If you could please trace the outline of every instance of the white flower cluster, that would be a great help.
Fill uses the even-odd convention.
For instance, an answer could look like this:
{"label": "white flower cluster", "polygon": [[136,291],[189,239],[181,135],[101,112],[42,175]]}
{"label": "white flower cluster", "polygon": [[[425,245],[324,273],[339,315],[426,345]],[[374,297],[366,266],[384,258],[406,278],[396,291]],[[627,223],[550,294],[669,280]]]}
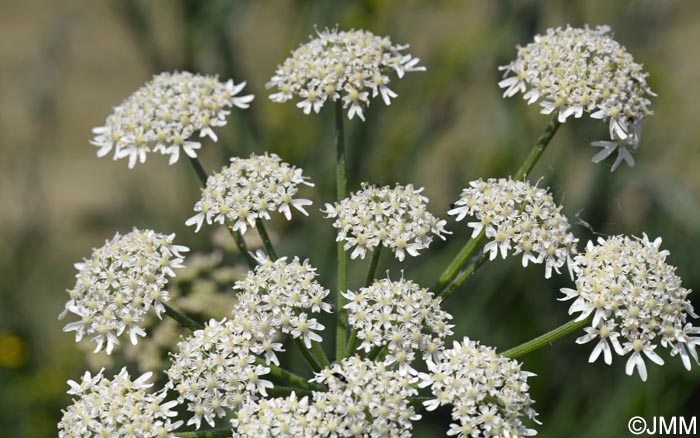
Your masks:
{"label": "white flower cluster", "polygon": [[178,160],[181,148],[189,157],[195,158],[201,143],[190,138],[199,131],[199,137],[209,136],[213,141],[218,139],[212,128],[225,125],[229,107],[247,108],[253,99],[252,95],[236,96],[245,87],[245,82],[235,85],[232,79],[222,84],[216,76],[199,75],[186,72],[156,74],[152,80],[134,93],[118,106],[114,108],[112,113],[106,120],[105,125],[93,129],[94,137],[90,142],[99,148],[97,154],[100,158],[114,151],[114,159],[129,158],[128,168],[133,168],[137,161],[144,163],[149,152],[156,152],[170,156],[170,165]]}
{"label": "white flower cluster", "polygon": [[118,336],[127,331],[132,344],[136,344],[139,336],[147,335],[142,327],[146,313],[152,306],[159,318],[165,310],[163,303],[169,300],[169,293],[165,289],[170,277],[175,277],[174,268],[182,268],[183,252],[189,251],[187,247],[173,244],[174,234],[167,235],[148,230],[141,230],[134,228],[132,232],[122,236],[118,233],[102,247],[94,250],[90,258],[76,264],[76,286],[68,291],[70,298],[58,319],[63,319],[69,312],[82,318],[66,325],[63,330],[76,332],[76,341],[80,341],[85,335],[94,336],[91,340],[96,344],[95,353],[104,348],[108,355],[119,342]]}
{"label": "white flower cluster", "polygon": [[283,351],[280,343],[274,342],[280,332],[291,335],[293,339],[301,339],[307,348],[311,348],[311,341],[321,342],[322,338],[318,333],[326,328],[314,318],[309,317],[311,313],[332,312],[332,305],[324,300],[330,292],[316,281],[316,271],[306,259],[302,264],[296,256],[290,263],[283,257],[273,262],[259,251],[255,257],[259,264],[244,280],[236,282],[234,289],[240,291],[237,295],[238,300],[232,311],[232,322],[238,326],[243,327],[252,346],[257,354],[263,354],[268,363],[280,364],[274,351]]}
{"label": "white flower cluster", "polygon": [[380,37],[363,30],[338,31],[326,29],[322,31],[317,31],[317,37],[293,51],[291,56],[278,66],[274,75],[265,87],[278,90],[269,97],[273,102],[285,102],[296,97],[300,99],[297,105],[306,115],[313,111],[319,113],[326,101],[337,101],[342,98],[343,107],[348,108],[348,118],[352,119],[356,115],[364,121],[364,109],[369,106],[370,97],[381,96],[387,106],[398,95],[388,87],[390,80],[389,72],[394,71],[400,79],[405,72],[424,71],[425,67],[418,66],[419,59],[402,53],[409,45],[393,45],[389,37]]}
{"label": "white flower cluster", "polygon": [[453,333],[449,322],[453,316],[440,308],[441,299],[428,290],[411,281],[402,279],[397,281],[386,279],[376,281],[368,287],[362,288],[357,293],[349,291],[343,294],[347,298],[348,320],[353,329],[357,331],[357,338],[361,341],[358,348],[367,352],[376,348],[387,346],[386,365],[397,363],[401,372],[415,373],[410,365],[415,358],[415,350],[423,351],[425,358],[435,355],[443,348],[445,338]]}
{"label": "white flower cluster", "polygon": [[414,189],[413,185],[402,186],[402,185],[378,187],[363,183],[362,190],[352,194],[338,203],[326,205],[322,211],[328,218],[335,218],[333,226],[339,230],[336,241],[345,241],[345,250],[352,248],[351,258],[364,258],[367,251],[375,251],[379,245],[392,250],[398,260],[403,261],[406,253],[412,256],[418,256],[420,250],[428,248],[433,238],[433,234],[444,240],[443,234],[450,234],[444,228],[446,221],[437,218],[427,211],[428,198],[420,194],[423,189]]}
{"label": "white flower cluster", "polygon": [[235,437],[263,438],[268,437],[300,437],[313,438],[321,436],[328,437],[411,437],[412,422],[420,419],[409,402],[409,397],[417,396],[417,390],[412,386],[418,383],[418,378],[401,374],[396,371],[388,370],[383,364],[353,356],[323,370],[312,380],[328,386],[328,392],[313,392],[311,397],[304,397],[299,400],[294,393],[286,398],[263,400],[245,405],[231,422]]}
{"label": "white flower cluster", "polygon": [[423,402],[428,412],[447,404],[452,405],[452,418],[455,422],[450,425],[447,435],[462,437],[516,437],[536,435],[536,430],[526,428],[521,419],[526,417],[537,423],[536,413],[531,406],[534,402],[528,393],[529,387],[526,380],[534,374],[521,370],[521,366],[517,361],[498,355],[494,348],[481,345],[465,337],[462,342],[455,341],[452,349],[444,350],[439,361],[428,360],[427,365],[431,373],[422,375],[421,387],[430,386],[435,399]]}
{"label": "white flower cluster", "polygon": [[260,378],[269,373],[269,368],[255,363],[256,358],[249,334],[244,327],[225,319],[218,321],[212,319],[202,330],[198,330],[177,345],[179,352],[172,354],[172,365],[166,372],[175,389],[179,393],[178,402],[188,401],[187,409],[193,414],[186,425],[194,424],[198,430],[203,419],[213,427],[215,418],[227,416],[227,409],[238,409],[245,401],[257,399],[259,395],[267,396],[266,389],[273,386],[271,382]]}
{"label": "white flower cluster", "polygon": [[233,230],[245,233],[248,227],[254,227],[257,220],[270,220],[270,212],[282,212],[288,221],[292,218],[290,206],[308,216],[304,206],[313,204],[310,200],[296,198],[300,184],[314,186],[302,174],[302,170],[283,162],[279,156],[267,153],[263,155],[252,154],[248,159],[232,157],[230,165],[223,168],[220,172],[209,176],[206,186],[202,190],[202,197],[195,205],[194,210],[199,213],[186,221],[186,225],[195,225],[198,232],[205,219],[208,224],[215,222],[222,224],[228,219],[233,224]]}
{"label": "white flower cluster", "polygon": [[132,381],[125,368],[111,380],[102,376],[104,369],[93,377],[87,371],[83,376],[81,382],[68,381],[70,388],[67,393],[76,397],[71,405],[63,412],[63,416],[58,425],[59,438],[91,438],[95,437],[126,438],[156,437],[161,438],[175,438],[173,431],[182,425],[182,421],[171,422],[170,418],[177,416],[177,412],[170,410],[177,405],[177,401],[164,402],[168,387],[154,393],[147,392],[153,385],[147,382],[153,374],[149,372]]}
{"label": "white flower cluster", "polygon": [[577,240],[570,231],[570,224],[547,190],[533,186],[528,182],[502,178],[498,179],[491,178],[485,181],[481,179],[470,182],[469,187],[464,189],[454,208],[448,211],[448,215],[455,215],[458,222],[468,216],[473,216],[478,220],[467,224],[473,229],[472,238],[477,237],[484,229],[486,237],[491,240],[484,246],[484,253],[488,252],[491,260],[495,259],[499,253],[505,259],[510,250],[513,255],[522,254],[522,266],[527,266],[529,262],[540,264],[545,262],[545,277],[550,279],[552,270],[558,271],[575,254]]}
{"label": "white flower cluster", "polygon": [[674,268],[665,262],[669,252],[660,249],[661,239],[650,241],[645,234],[642,239],[619,236],[598,239],[598,243],[589,242],[585,252],[575,258],[576,289],[563,288],[564,300],[575,299],[569,310],[570,314],[579,313],[577,320],[581,321],[592,315],[592,325],[584,330],[588,333],[576,340],[578,344],[586,343],[594,340],[598,341],[589,358],[590,362],[595,361],[602,352],[605,363],[612,364],[611,346],[620,357],[632,353],[627,362],[626,373],[631,376],[636,368],[642,380],[646,381],[647,371],[643,356],[660,365],[664,363],[663,359],[654,351],[660,343],[664,348],[669,348],[672,356],[679,354],[685,367],[690,371],[691,357],[698,363],[697,347],[700,343],[700,329],[687,321],[688,317],[698,318],[688,297],[691,291],[682,287]]}
{"label": "white flower cluster", "polygon": [[631,166],[635,163],[630,152],[638,148],[642,124],[645,118],[651,114],[649,96],[655,96],[645,81],[648,75],[641,64],[636,63],[626,49],[612,38],[608,26],[578,28],[568,27],[549,28],[545,35],[537,35],[533,42],[524,47],[518,47],[517,60],[499,68],[505,71],[506,78],[500,82],[499,86],[506,89],[504,96],[509,97],[521,92],[529,104],[539,101],[544,114],[556,113],[561,123],[571,116],[579,118],[586,112],[594,119],[608,120],[611,141],[594,142],[593,146],[604,147],[593,159],[597,164],[617,149],[618,156],[613,166],[613,171],[623,159]]}

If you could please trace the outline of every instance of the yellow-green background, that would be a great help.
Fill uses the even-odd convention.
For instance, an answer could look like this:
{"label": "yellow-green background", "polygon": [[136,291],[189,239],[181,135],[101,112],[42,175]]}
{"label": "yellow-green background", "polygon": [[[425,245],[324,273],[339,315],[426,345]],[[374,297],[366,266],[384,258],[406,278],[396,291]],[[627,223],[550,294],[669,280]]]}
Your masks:
{"label": "yellow-green background", "polygon": [[[78,378],[85,368],[84,357],[57,319],[73,283],[73,265],[116,231],[127,232],[135,225],[178,234],[178,241],[199,250],[208,249],[210,227],[196,235],[184,226],[198,194],[197,183],[185,160],[169,168],[164,157],[150,156],[145,164],[128,171],[126,162],[95,158],[90,129],[101,124],[112,108],[159,71],[185,69],[245,80],[256,98],[250,111],[234,111],[217,144],[206,142],[202,159],[209,169],[218,169],[230,155],[272,151],[302,168],[318,186],[308,193],[315,203],[309,218],[273,221],[269,228],[278,237],[278,253],[310,257],[326,285],[333,286],[333,232],[317,209],[334,194],[332,118],[327,108],[318,116],[305,116],[291,104],[270,103],[264,85],[278,64],[319,26],[361,27],[411,45],[410,54],[420,57],[428,72],[411,74],[391,84],[399,96],[389,108],[374,100],[364,125],[355,119],[347,124],[351,190],[361,181],[414,183],[425,188],[433,212],[442,216],[470,179],[511,174],[548,120],[518,98],[502,100],[497,67],[515,57],[515,44],[527,44],[535,34],[555,25],[609,24],[618,39],[650,73],[655,115],[646,123],[636,166],[608,173],[610,162],[593,166],[590,142],[607,136],[603,123],[571,119],[560,130],[531,178],[544,177],[572,222],[577,214],[598,232],[661,236],[686,287],[700,289],[697,255],[700,232],[700,53],[700,3],[693,1],[372,1],[332,2],[292,1],[65,1],[27,0],[3,3],[0,19],[0,396],[0,437],[55,437],[61,408],[68,404],[65,380]],[[532,394],[543,425],[537,428],[541,437],[625,437],[630,416],[698,414],[700,368],[685,372],[678,358],[668,358],[663,368],[650,364],[648,383],[624,374],[624,359],[617,358],[612,366],[586,363],[592,345],[577,346],[573,335],[524,358],[525,368],[538,374],[532,381]],[[568,304],[556,301],[558,288],[570,284],[564,275],[545,282],[540,265],[523,270],[516,259],[489,263],[446,304],[456,319],[456,331],[503,350],[566,321]],[[429,285],[466,236],[465,224],[447,221],[454,234],[446,245],[438,242],[420,257],[399,265],[385,257],[381,267]],[[416,426],[415,436],[441,436],[448,426],[445,410]],[[358,285],[368,261],[351,263],[351,284]],[[573,225],[582,242],[593,236],[586,227]]]}

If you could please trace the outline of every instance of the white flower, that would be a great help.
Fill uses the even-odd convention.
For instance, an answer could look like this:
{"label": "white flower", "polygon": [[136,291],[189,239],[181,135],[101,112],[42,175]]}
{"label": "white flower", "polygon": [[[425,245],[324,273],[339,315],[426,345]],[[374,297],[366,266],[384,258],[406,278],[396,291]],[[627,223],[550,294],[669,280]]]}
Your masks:
{"label": "white flower", "polygon": [[548,29],[545,35],[537,35],[533,42],[524,47],[518,47],[517,60],[499,68],[505,71],[504,78],[498,85],[506,89],[503,97],[510,97],[520,92],[529,104],[539,101],[544,114],[556,113],[560,122],[565,122],[570,117],[580,118],[584,112],[590,114],[590,118],[608,120],[610,141],[593,142],[594,146],[604,148],[593,159],[597,164],[617,149],[618,156],[613,165],[612,171],[624,160],[631,167],[634,163],[631,153],[638,148],[643,120],[652,113],[648,96],[655,96],[646,83],[647,74],[641,64],[636,63],[626,49],[612,38],[608,26],[576,28],[568,26]]}
{"label": "white flower", "polygon": [[272,383],[260,378],[269,373],[269,368],[255,364],[255,356],[250,345],[249,335],[245,328],[231,321],[224,319],[217,321],[212,319],[202,330],[197,330],[189,337],[178,343],[178,352],[171,355],[172,363],[167,374],[174,388],[179,394],[178,399],[181,403],[187,401],[187,408],[192,414],[186,425],[194,424],[198,430],[203,420],[213,427],[215,418],[227,416],[227,409],[236,409],[248,400],[255,400],[260,396],[267,396],[266,389],[273,387]]}
{"label": "white flower", "polygon": [[675,268],[665,263],[669,252],[660,249],[661,239],[650,241],[645,234],[642,239],[619,236],[598,239],[597,244],[589,241],[585,252],[576,256],[574,265],[576,289],[563,288],[564,300],[575,299],[569,310],[570,314],[578,313],[577,320],[581,321],[592,315],[591,326],[585,329],[587,334],[577,339],[577,343],[586,343],[597,339],[598,343],[588,359],[593,363],[602,353],[606,364],[612,364],[611,344],[617,355],[624,356],[631,352],[625,370],[630,376],[636,368],[642,380],[646,381],[647,373],[644,357],[660,365],[665,361],[654,351],[658,345],[669,348],[672,356],[679,354],[686,368],[690,370],[692,357],[698,363],[696,347],[700,344],[700,328],[694,327],[687,321],[688,317],[697,318],[688,297],[691,291],[681,287],[681,280],[675,273]]}
{"label": "white flower", "polygon": [[444,345],[444,339],[452,334],[451,315],[440,308],[440,298],[435,297],[431,292],[411,281],[402,279],[395,281],[384,279],[376,281],[368,287],[362,288],[357,293],[349,291],[342,294],[349,300],[345,307],[348,311],[348,320],[351,327],[356,330],[359,342],[358,349],[369,352],[374,349],[386,346],[388,355],[385,364],[398,363],[400,372],[415,372],[410,366],[415,356],[415,351],[422,351],[425,358],[437,355]]}
{"label": "white flower", "polygon": [[426,409],[430,411],[447,404],[452,405],[452,419],[456,422],[451,424],[447,435],[463,437],[489,436],[508,437],[531,436],[536,434],[535,430],[529,429],[523,424],[522,417],[526,417],[537,423],[536,413],[531,406],[534,402],[528,393],[529,387],[526,380],[534,374],[522,370],[520,365],[517,361],[498,355],[494,348],[483,346],[465,337],[462,342],[455,341],[452,349],[443,350],[439,360],[428,359],[427,363],[430,373],[421,375],[421,387],[430,387],[435,399],[424,402]]}
{"label": "white flower", "polygon": [[215,222],[222,224],[227,220],[231,222],[234,230],[243,233],[250,227],[254,227],[257,220],[270,220],[270,212],[281,212],[287,220],[291,220],[291,207],[308,216],[304,207],[312,204],[311,200],[296,198],[300,184],[314,186],[302,174],[302,170],[283,162],[279,156],[267,153],[263,155],[251,154],[250,159],[232,158],[230,164],[208,178],[206,186],[201,189],[202,197],[195,205],[194,210],[198,213],[186,221],[186,225],[195,225],[198,232],[205,220],[209,225]]}
{"label": "white flower", "polygon": [[261,252],[256,255],[259,264],[254,271],[249,272],[246,278],[235,283],[234,288],[237,292],[237,301],[232,311],[232,322],[245,329],[251,350],[264,356],[267,362],[280,365],[274,351],[282,351],[282,345],[275,342],[280,332],[302,340],[307,348],[311,348],[311,342],[321,342],[322,338],[317,334],[326,328],[314,318],[309,317],[311,313],[332,312],[331,304],[323,300],[329,295],[329,290],[322,287],[317,281],[315,270],[306,259],[302,264],[296,256],[290,263],[283,257],[273,262]]}
{"label": "white flower", "polygon": [[416,189],[411,185],[404,186],[398,185],[394,187],[386,186],[380,188],[363,183],[362,190],[355,193],[335,204],[326,204],[322,211],[328,218],[335,218],[333,226],[339,230],[336,241],[345,241],[344,250],[352,249],[351,258],[364,258],[368,251],[374,251],[380,244],[393,251],[397,259],[403,261],[405,255],[418,256],[420,250],[428,248],[435,234],[444,240],[443,234],[449,234],[444,227],[446,222],[437,218],[427,211],[428,198],[420,194],[423,189]]}
{"label": "white flower", "polygon": [[95,352],[105,349],[109,355],[119,342],[118,337],[126,331],[132,344],[136,344],[139,336],[146,336],[142,326],[146,314],[152,306],[159,319],[164,309],[163,303],[169,300],[169,293],[165,288],[170,278],[175,276],[174,268],[182,268],[183,253],[188,251],[187,247],[173,244],[174,234],[168,235],[134,228],[132,232],[122,236],[118,233],[102,247],[94,250],[90,258],[74,265],[78,269],[76,286],[68,291],[70,298],[58,319],[62,319],[69,313],[79,316],[80,320],[67,324],[63,330],[76,332],[76,341],[80,341],[87,334],[96,345]]}
{"label": "white flower", "polygon": [[424,71],[424,67],[418,66],[419,59],[402,53],[409,45],[394,45],[388,37],[380,37],[363,30],[342,31],[325,29],[317,32],[317,37],[293,51],[291,56],[278,66],[275,74],[267,84],[265,88],[274,88],[277,92],[271,95],[270,99],[275,102],[285,102],[297,96],[300,100],[296,105],[306,114],[319,113],[326,101],[336,101],[342,99],[343,107],[348,109],[348,118],[352,119],[356,115],[364,121],[364,109],[369,106],[369,99],[380,95],[385,104],[389,105],[397,94],[389,88],[390,74],[393,70],[400,79],[405,72]]}
{"label": "white flower", "polygon": [[490,241],[484,246],[484,253],[488,253],[491,260],[495,259],[499,254],[505,259],[510,251],[513,255],[521,255],[522,264],[525,268],[530,263],[545,264],[545,277],[549,278],[553,270],[557,272],[575,253],[577,240],[570,231],[570,224],[546,189],[530,185],[527,181],[514,181],[510,179],[491,179],[484,181],[480,179],[470,182],[447,215],[455,215],[458,222],[470,215],[478,220],[467,225],[473,229],[472,238],[477,237],[483,230]]}
{"label": "white flower", "polygon": [[80,382],[68,381],[70,388],[68,394],[75,396],[71,405],[63,411],[63,416],[58,425],[59,438],[96,437],[152,437],[175,438],[173,431],[182,425],[182,421],[171,422],[171,418],[176,417],[178,413],[172,410],[177,404],[176,400],[164,403],[169,387],[153,393],[147,392],[153,384],[147,383],[153,373],[149,372],[132,381],[125,368],[111,380],[104,377],[103,370],[93,377],[87,371]]}
{"label": "white flower", "polygon": [[170,165],[178,160],[181,148],[189,157],[195,158],[201,142],[193,140],[194,134],[199,133],[199,137],[207,136],[216,142],[217,138],[213,128],[226,125],[226,117],[230,107],[247,108],[253,99],[253,95],[237,96],[245,86],[245,82],[234,84],[233,80],[221,83],[216,76],[199,75],[186,72],[156,74],[152,80],[134,93],[114,109],[104,125],[93,129],[94,137],[90,142],[99,148],[97,154],[100,158],[112,152],[115,159],[129,158],[129,168],[133,168],[137,161],[143,163],[148,153],[155,152],[170,156]]}

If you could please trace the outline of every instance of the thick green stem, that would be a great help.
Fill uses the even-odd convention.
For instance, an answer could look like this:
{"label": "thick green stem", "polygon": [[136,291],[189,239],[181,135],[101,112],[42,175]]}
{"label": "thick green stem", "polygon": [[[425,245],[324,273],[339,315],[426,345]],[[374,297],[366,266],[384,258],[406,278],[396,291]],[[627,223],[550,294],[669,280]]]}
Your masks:
{"label": "thick green stem", "polygon": [[267,363],[262,359],[256,357],[255,363],[270,369],[269,375],[283,381],[287,384],[294,387],[310,391],[326,391],[326,387],[322,385],[310,382],[302,377],[276,366],[276,365]]}
{"label": "thick green stem", "polygon": [[204,328],[204,326],[166,304],[167,303],[162,303],[165,309],[166,315],[170,317],[181,325],[193,331],[200,330]]}
{"label": "thick green stem", "polygon": [[550,344],[554,341],[575,331],[585,326],[591,321],[591,316],[581,321],[572,320],[548,332],[529,341],[505,351],[501,355],[514,359],[522,356],[538,349],[542,347]]}
{"label": "thick green stem", "polygon": [[374,279],[378,265],[379,260],[381,255],[382,246],[380,243],[373,252],[371,258],[369,267],[368,272],[365,283],[365,288],[371,285]]}
{"label": "thick green stem", "polygon": [[303,339],[298,338],[293,340],[295,344],[304,357],[307,363],[314,372],[318,372],[323,368],[319,363],[316,358],[308,348],[304,344]]}
{"label": "thick green stem", "polygon": [[256,228],[262,240],[264,246],[271,260],[274,261],[278,258],[275,251],[268,234],[262,221],[257,219],[256,224]]}
{"label": "thick green stem", "polygon": [[357,345],[359,340],[357,334],[358,334],[357,329],[353,329],[351,332],[345,356],[346,357],[352,356],[357,348]]}
{"label": "thick green stem", "polygon": [[[337,328],[336,337],[336,359],[341,360],[345,354],[347,341],[347,315],[344,307],[345,303],[345,299],[341,292],[345,292],[347,285],[347,262],[343,242],[339,241],[337,245],[338,271],[338,285],[336,297]],[[336,175],[337,201],[344,199],[346,195],[346,164],[343,120],[344,116],[342,105],[342,101],[338,99],[335,106],[336,146]]]}
{"label": "thick green stem", "polygon": [[232,437],[232,430],[229,426],[228,428],[223,428],[215,429],[204,431],[178,432],[174,434],[176,437],[183,438],[227,438]]}
{"label": "thick green stem", "polygon": [[462,271],[459,274],[448,286],[436,295],[443,297],[443,301],[448,299],[454,292],[457,288],[463,284],[466,280],[472,276],[475,272],[487,259],[489,255],[483,253],[479,256],[469,265]]}
{"label": "thick green stem", "polygon": [[[232,236],[240,252],[245,259],[250,268],[253,269],[257,264],[254,258],[249,253],[244,238],[238,231],[234,231],[231,226],[226,226]],[[191,164],[200,181],[202,187],[206,187],[208,177],[208,173],[204,168],[200,160],[197,158],[188,157]]]}
{"label": "thick green stem", "polygon": [[533,147],[523,163],[516,173],[514,177],[515,180],[520,180],[526,178],[539,159],[562,123],[558,121],[558,119],[556,115],[549,123]]}
{"label": "thick green stem", "polygon": [[[445,295],[443,292],[449,286],[451,290],[447,295],[451,294],[453,289],[462,284],[452,285],[450,284],[457,276],[459,272],[480,246],[485,237],[485,231],[482,231],[479,235],[467,242],[460,251],[444,270],[436,283],[431,290],[435,293]],[[561,124],[555,116],[549,123],[530,151],[527,157],[514,176],[514,180],[521,180],[527,177],[541,156],[555,134]],[[475,265],[475,268],[462,279],[462,282],[472,275],[474,271],[482,264],[484,260],[478,259],[482,261],[478,264],[472,263],[470,267]],[[459,274],[461,279],[463,274]]]}
{"label": "thick green stem", "polygon": [[413,396],[415,397],[410,397],[408,398],[409,404],[415,408],[422,408],[424,407],[423,402],[431,400],[433,400],[437,397],[431,396]]}
{"label": "thick green stem", "polygon": [[302,389],[280,386],[275,385],[273,388],[268,388],[267,393],[272,397],[285,397],[289,396],[293,391],[297,396],[301,397],[311,395],[311,391],[306,390]]}

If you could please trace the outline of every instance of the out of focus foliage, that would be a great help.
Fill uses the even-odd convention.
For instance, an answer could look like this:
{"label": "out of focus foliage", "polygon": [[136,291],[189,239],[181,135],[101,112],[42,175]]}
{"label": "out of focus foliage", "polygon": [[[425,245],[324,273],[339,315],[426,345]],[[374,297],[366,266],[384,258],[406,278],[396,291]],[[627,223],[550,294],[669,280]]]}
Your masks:
{"label": "out of focus foliage", "polygon": [[[184,226],[198,194],[198,183],[184,160],[171,167],[157,158],[130,171],[123,162],[95,158],[95,148],[88,144],[91,128],[100,125],[113,107],[159,71],[190,70],[246,80],[256,98],[250,110],[234,112],[218,144],[205,143],[203,161],[209,169],[219,169],[229,156],[269,151],[300,167],[317,183],[311,217],[272,223],[279,254],[308,257],[319,270],[323,284],[332,285],[334,272],[333,229],[317,210],[334,195],[332,114],[305,116],[292,104],[270,103],[264,86],[278,64],[318,27],[364,28],[412,45],[411,51],[428,69],[396,83],[397,98],[390,107],[372,105],[364,124],[354,120],[347,124],[351,190],[364,181],[380,184],[398,182],[425,186],[432,212],[442,217],[469,179],[510,175],[549,120],[520,99],[502,100],[497,67],[514,59],[517,44],[526,45],[534,35],[556,25],[606,24],[651,75],[655,114],[646,124],[636,166],[609,173],[608,164],[594,165],[589,160],[596,150],[587,144],[606,135],[604,124],[572,119],[562,127],[531,177],[551,186],[582,241],[594,237],[594,232],[660,235],[687,288],[700,290],[700,270],[694,269],[700,241],[700,125],[697,121],[697,103],[700,99],[700,58],[692,41],[700,41],[700,3],[692,1],[492,1],[488,2],[376,0],[338,2],[213,0],[66,2],[30,0],[4,4],[0,20],[0,299],[0,437],[54,437],[61,410],[68,402],[65,380],[77,378],[89,364],[57,319],[73,281],[73,265],[116,231],[128,231],[134,226],[178,233],[178,241],[198,251],[211,251],[211,234],[194,234]],[[624,375],[624,359],[610,366],[586,363],[591,346],[577,346],[573,336],[523,358],[527,369],[536,373],[532,394],[542,422],[539,437],[624,437],[630,416],[695,415],[700,397],[700,369],[686,372],[678,359],[651,369],[648,383]],[[570,284],[564,275],[545,282],[538,265],[523,270],[516,259],[487,264],[446,303],[458,322],[456,338],[466,335],[503,350],[566,321],[567,304],[556,301],[559,287]],[[437,242],[421,256],[402,265],[406,276],[428,286],[468,236],[465,225],[450,220],[447,227],[455,232],[446,244]],[[419,424],[415,436],[441,436],[447,428],[447,411],[436,411]],[[358,284],[367,267],[360,261],[350,264],[351,284]],[[380,269],[397,268],[395,262],[385,258]]]}

